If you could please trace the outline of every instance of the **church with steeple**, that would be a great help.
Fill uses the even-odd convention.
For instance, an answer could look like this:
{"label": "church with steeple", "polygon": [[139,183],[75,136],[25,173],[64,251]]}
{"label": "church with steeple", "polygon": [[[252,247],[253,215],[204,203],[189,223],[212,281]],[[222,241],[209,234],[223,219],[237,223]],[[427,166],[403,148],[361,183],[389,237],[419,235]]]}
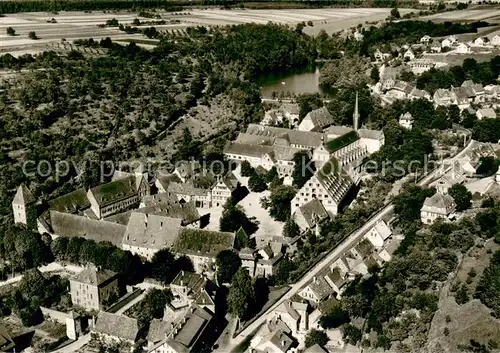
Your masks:
{"label": "church with steeple", "polygon": [[350,190],[359,183],[363,162],[366,157],[378,151],[385,144],[385,138],[383,131],[360,128],[360,119],[358,93],[356,98],[353,116],[353,127],[331,126],[323,130],[324,136],[321,144],[312,151],[313,158],[317,167],[317,173],[298,191],[291,204],[292,214],[302,229],[307,228],[305,224],[299,224],[302,219],[306,218],[308,225],[314,225],[314,219],[318,219],[314,214],[310,215],[311,219],[307,219],[305,210],[311,209],[310,204],[313,203],[318,210],[318,200],[326,212],[332,216],[336,215],[340,210]]}

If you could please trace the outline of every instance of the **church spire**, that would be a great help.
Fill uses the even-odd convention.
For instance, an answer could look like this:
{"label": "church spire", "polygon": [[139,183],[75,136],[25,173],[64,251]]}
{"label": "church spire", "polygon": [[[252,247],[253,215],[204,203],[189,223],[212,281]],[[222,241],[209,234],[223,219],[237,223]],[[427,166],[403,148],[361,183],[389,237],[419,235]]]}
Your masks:
{"label": "church spire", "polygon": [[356,95],[355,108],[354,112],[353,117],[354,130],[356,131],[358,130],[359,120],[358,100],[358,93],[356,90]]}

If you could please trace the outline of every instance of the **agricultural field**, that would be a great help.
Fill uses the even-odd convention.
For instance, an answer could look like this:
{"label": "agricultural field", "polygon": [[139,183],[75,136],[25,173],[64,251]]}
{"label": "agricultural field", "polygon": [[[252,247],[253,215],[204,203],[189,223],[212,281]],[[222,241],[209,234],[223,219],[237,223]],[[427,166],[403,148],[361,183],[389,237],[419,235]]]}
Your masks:
{"label": "agricultural field", "polygon": [[464,10],[460,10],[445,12],[438,13],[433,15],[427,16],[420,18],[423,20],[431,20],[436,22],[453,21],[497,21],[500,17],[500,6],[489,6],[487,7],[483,7],[469,8]]}
{"label": "agricultural field", "polygon": [[[137,18],[141,21],[160,20],[142,17],[137,13],[132,13],[127,11],[115,12],[70,12],[48,13],[39,12],[10,14],[3,17],[0,23],[0,54],[10,53],[15,56],[30,53],[36,53],[49,49],[54,50],[54,43],[71,42],[76,39],[93,38],[99,40],[108,36],[114,41],[126,43],[132,41],[140,41],[146,37],[140,34],[128,34],[121,31],[116,27],[98,27],[108,20],[115,19],[124,25],[132,25],[132,21]],[[389,15],[390,9],[372,8],[338,9],[332,9],[270,10],[257,10],[243,9],[233,10],[211,9],[190,9],[179,13],[163,12],[154,12],[167,24],[154,26],[159,31],[183,33],[186,28],[194,26],[218,26],[232,24],[254,23],[263,24],[270,22],[285,24],[294,26],[298,23],[311,21],[314,26],[306,26],[303,32],[314,35],[323,29],[328,33],[332,33],[361,24],[376,22],[384,19]],[[12,27],[16,33],[15,37],[6,34],[7,27]],[[34,41],[28,37],[30,31],[35,31],[38,39]],[[404,14],[412,10],[402,8],[400,12]],[[141,44],[149,49],[152,44]]]}

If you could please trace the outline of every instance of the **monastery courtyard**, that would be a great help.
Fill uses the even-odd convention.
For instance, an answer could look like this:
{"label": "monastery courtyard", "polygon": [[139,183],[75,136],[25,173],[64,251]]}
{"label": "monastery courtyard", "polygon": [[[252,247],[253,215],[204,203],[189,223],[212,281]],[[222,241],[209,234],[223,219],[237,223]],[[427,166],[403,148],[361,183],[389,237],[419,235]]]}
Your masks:
{"label": "monastery courtyard", "polygon": [[[276,221],[269,215],[268,211],[263,208],[260,203],[260,198],[271,195],[269,190],[264,191],[259,193],[251,192],[238,202],[238,205],[243,208],[247,216],[251,219],[255,218],[259,221],[258,230],[250,237],[254,237],[262,242],[266,239],[266,242],[271,240],[276,236],[281,236],[284,224],[283,222]],[[220,218],[224,208],[220,206],[209,208],[211,209],[197,208],[201,216],[210,212],[210,222],[204,229],[217,231],[219,230]],[[240,182],[242,186],[247,186],[249,177],[242,177],[240,173],[240,168],[239,166],[232,172]],[[259,243],[257,241],[257,247],[259,247]]]}

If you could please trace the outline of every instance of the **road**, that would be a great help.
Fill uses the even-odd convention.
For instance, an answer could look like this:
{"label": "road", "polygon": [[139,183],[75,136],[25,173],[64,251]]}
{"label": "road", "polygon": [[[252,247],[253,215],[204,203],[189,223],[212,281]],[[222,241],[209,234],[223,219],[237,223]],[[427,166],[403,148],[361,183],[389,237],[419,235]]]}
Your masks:
{"label": "road", "polygon": [[[235,337],[231,339],[230,345],[231,349],[242,343],[248,336],[252,334],[265,322],[268,315],[270,313],[284,301],[290,298],[297,293],[323,269],[327,266],[332,263],[344,253],[353,247],[356,243],[360,241],[366,232],[370,230],[377,222],[394,210],[392,202],[387,205],[369,220],[360,228],[352,233],[340,244],[334,249],[322,260],[303,276],[299,281],[295,283],[287,293],[251,324]],[[466,147],[454,157],[443,160],[442,163],[450,164],[460,158],[471,148],[475,145],[471,140]],[[417,183],[419,186],[424,186],[431,182],[439,173],[441,169],[437,168]],[[223,350],[228,350],[227,345]]]}
{"label": "road", "polygon": [[[56,262],[53,262],[46,265],[39,267],[38,270],[43,273],[47,273],[63,271],[64,270],[76,273],[82,270],[84,268],[79,266],[68,264],[70,265],[62,265]],[[19,282],[22,279],[23,275],[21,274],[14,277],[8,279],[4,281],[0,281],[0,287],[6,285]]]}

